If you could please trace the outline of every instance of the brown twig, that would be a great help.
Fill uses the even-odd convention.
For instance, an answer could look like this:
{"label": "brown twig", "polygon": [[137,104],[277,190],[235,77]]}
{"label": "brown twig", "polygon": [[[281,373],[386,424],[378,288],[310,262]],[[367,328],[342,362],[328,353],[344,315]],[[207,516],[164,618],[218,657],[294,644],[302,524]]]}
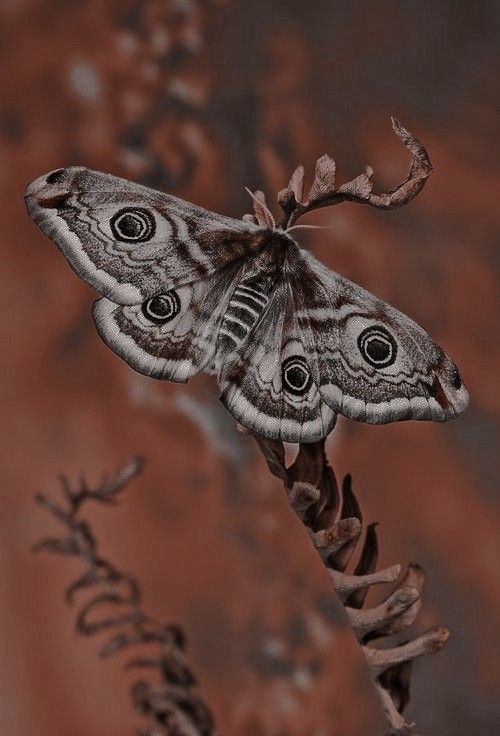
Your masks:
{"label": "brown twig", "polygon": [[405,631],[414,623],[421,605],[421,594],[425,578],[424,571],[419,565],[411,564],[393,592],[376,606],[365,606],[366,595],[372,585],[384,583],[396,583],[401,571],[399,564],[377,572],[378,542],[375,523],[367,527],[357,564],[352,574],[345,572],[361,536],[363,519],[360,507],[353,490],[350,476],[346,476],[340,488],[325,453],[325,440],[310,444],[300,444],[295,463],[286,467],[284,447],[282,442],[255,437],[271,472],[283,482],[289,503],[308,531],[311,540],[328,571],[334,588],[344,605],[347,614],[372,673],[388,723],[387,736],[409,734],[414,733],[412,725],[406,722],[403,713],[408,703],[412,661],[419,656],[439,650],[448,640],[449,632],[443,627],[434,628],[415,638],[388,648],[382,648],[386,637]]}
{"label": "brown twig", "polygon": [[432,169],[430,159],[424,147],[416,137],[402,126],[396,118],[391,118],[393,130],[413,156],[407,177],[402,183],[388,192],[378,193],[373,192],[373,169],[368,166],[363,174],[337,188],[335,183],[336,173],[335,160],[326,154],[317,160],[313,183],[306,198],[303,198],[304,177],[305,171],[303,166],[298,166],[292,175],[288,185],[278,193],[278,202],[285,216],[280,224],[284,230],[293,226],[302,215],[313,210],[338,204],[345,201],[367,204],[376,208],[386,210],[393,209],[406,205],[422,190]]}
{"label": "brown twig", "polygon": [[128,463],[110,481],[104,481],[93,490],[82,477],[78,489],[73,489],[65,477],[61,477],[63,501],[55,501],[43,493],[37,496],[37,502],[54,517],[64,525],[66,532],[64,536],[45,538],[35,545],[34,551],[46,551],[79,557],[85,564],[85,572],[67,588],[65,597],[68,604],[73,604],[77,592],[86,591],[93,594],[80,609],[76,619],[76,631],[86,637],[105,632],[109,637],[99,653],[103,659],[134,647],[155,646],[155,653],[151,656],[140,654],[127,661],[126,669],[155,669],[160,677],[156,685],[141,679],[132,685],[132,697],[136,709],[148,719],[151,728],[141,736],[217,736],[212,714],[198,693],[196,677],[186,662],[184,633],[180,627],[161,623],[144,612],[141,606],[141,591],[134,577],[120,570],[100,556],[96,540],[88,523],[80,518],[81,509],[89,500],[104,504],[115,504],[118,496],[141,470],[143,463],[139,457]]}

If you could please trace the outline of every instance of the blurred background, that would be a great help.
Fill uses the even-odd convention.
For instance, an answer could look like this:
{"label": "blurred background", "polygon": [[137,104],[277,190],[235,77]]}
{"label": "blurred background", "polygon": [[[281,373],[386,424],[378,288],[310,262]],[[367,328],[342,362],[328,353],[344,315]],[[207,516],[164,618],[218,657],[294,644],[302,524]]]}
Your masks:
{"label": "blurred background", "polygon": [[2,0],[0,7],[0,175],[2,219],[2,404],[0,552],[0,731],[13,736],[109,736],[130,733],[139,722],[129,702],[127,676],[116,662],[99,662],[96,642],[74,638],[74,613],[63,605],[62,590],[80,571],[79,562],[30,556],[30,545],[56,528],[32,502],[36,490],[55,491],[57,473],[97,480],[135,453],[147,456],[146,469],[115,510],[100,509],[91,517],[105,555],[136,574],[143,588],[146,608],[163,619],[180,622],[187,630],[189,659],[200,678],[203,691],[225,736],[347,736],[380,734],[380,711],[358,649],[306,535],[250,439],[240,435],[218,400],[213,378],[200,376],[186,386],[156,382],[138,375],[106,348],[95,332],[90,313],[93,295],[24,213],[23,193],[26,182],[51,169],[78,163],[128,177],[238,218],[250,208],[244,186],[266,190],[270,202],[299,162],[311,177],[315,160],[326,151],[336,158],[340,183],[373,165],[378,189],[388,189],[406,176],[408,154],[392,132],[389,116],[394,113],[428,148],[435,170],[422,194],[407,207],[389,214],[350,204],[313,214],[308,221],[331,225],[334,230],[299,236],[321,260],[419,321],[457,362],[472,396],[469,411],[452,424],[406,423],[376,428],[340,420],[327,445],[337,476],[350,472],[367,521],[380,521],[381,564],[420,562],[429,574],[419,627],[445,624],[453,634],[444,651],[416,663],[409,716],[425,734],[492,736],[499,732],[498,585],[498,415],[500,408],[498,318],[498,200],[497,58],[499,7],[497,2],[324,0],[308,3],[291,0]]}

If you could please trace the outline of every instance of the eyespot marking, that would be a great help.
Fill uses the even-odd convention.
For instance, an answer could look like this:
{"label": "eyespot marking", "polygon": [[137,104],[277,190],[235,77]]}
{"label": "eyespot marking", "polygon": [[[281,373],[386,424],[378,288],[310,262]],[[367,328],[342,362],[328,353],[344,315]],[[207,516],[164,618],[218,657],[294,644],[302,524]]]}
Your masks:
{"label": "eyespot marking", "polygon": [[131,208],[124,208],[115,213],[110,221],[110,225],[112,233],[116,240],[123,242],[144,242],[150,240],[154,235],[156,231],[156,222],[152,213],[145,208],[133,207]]}
{"label": "eyespot marking", "polygon": [[157,324],[163,324],[172,320],[180,313],[181,305],[179,297],[176,291],[173,290],[153,297],[142,303],[142,314],[150,321]]}
{"label": "eyespot marking", "polygon": [[303,396],[309,391],[312,381],[311,374],[305,360],[302,356],[290,356],[282,363],[282,384],[286,391],[297,396]]}
{"label": "eyespot marking", "polygon": [[378,368],[384,368],[390,366],[395,362],[397,353],[397,345],[395,339],[385,327],[378,325],[365,328],[358,337],[358,346],[363,357],[366,362],[373,367]]}

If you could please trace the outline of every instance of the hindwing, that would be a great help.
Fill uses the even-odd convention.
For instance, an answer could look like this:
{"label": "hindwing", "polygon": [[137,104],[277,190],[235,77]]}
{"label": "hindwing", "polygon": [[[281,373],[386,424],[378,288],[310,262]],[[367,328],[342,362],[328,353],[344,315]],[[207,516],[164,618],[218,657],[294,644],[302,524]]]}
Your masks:
{"label": "hindwing", "polygon": [[268,303],[260,319],[246,341],[238,350],[235,357],[222,365],[219,377],[221,400],[240,423],[261,436],[292,442],[309,442],[326,436],[335,424],[336,416],[322,399],[307,362],[305,346],[297,320],[293,295],[288,280],[282,279],[274,287]]}
{"label": "hindwing", "polygon": [[209,370],[214,361],[217,335],[233,291],[239,279],[242,268],[240,261],[225,267],[209,277],[176,288],[151,298],[138,305],[119,305],[103,297],[94,303],[93,314],[98,332],[111,349],[139,372],[156,378],[182,382],[202,370]]}

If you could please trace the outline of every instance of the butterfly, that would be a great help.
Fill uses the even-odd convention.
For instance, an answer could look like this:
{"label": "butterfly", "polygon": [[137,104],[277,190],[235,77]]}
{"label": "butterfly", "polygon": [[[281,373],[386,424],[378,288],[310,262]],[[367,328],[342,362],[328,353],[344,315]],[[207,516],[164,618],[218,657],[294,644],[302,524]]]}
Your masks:
{"label": "butterfly", "polygon": [[407,180],[387,194],[372,193],[372,168],[341,187],[335,187],[335,161],[326,155],[318,160],[313,183],[307,198],[303,198],[304,167],[298,167],[278,198],[285,220],[277,226],[261,192],[253,193],[255,213],[240,220],[216,214],[186,201],[112,175],[82,167],[59,168],[34,180],[25,191],[28,212],[46,235],[54,241],[77,274],[101,295],[92,308],[95,323],[102,340],[137,371],[155,378],[183,382],[201,371],[216,373],[223,403],[243,427],[261,436],[291,442],[311,442],[329,435],[339,414],[358,421],[377,424],[411,419],[445,421],[454,417],[467,407],[468,395],[455,364],[418,324],[359,286],[327,268],[293,238],[297,219],[307,211],[345,201],[362,202],[385,210],[404,205],[421,190],[432,168],[426,152],[418,140],[393,118],[393,128],[413,155]]}

